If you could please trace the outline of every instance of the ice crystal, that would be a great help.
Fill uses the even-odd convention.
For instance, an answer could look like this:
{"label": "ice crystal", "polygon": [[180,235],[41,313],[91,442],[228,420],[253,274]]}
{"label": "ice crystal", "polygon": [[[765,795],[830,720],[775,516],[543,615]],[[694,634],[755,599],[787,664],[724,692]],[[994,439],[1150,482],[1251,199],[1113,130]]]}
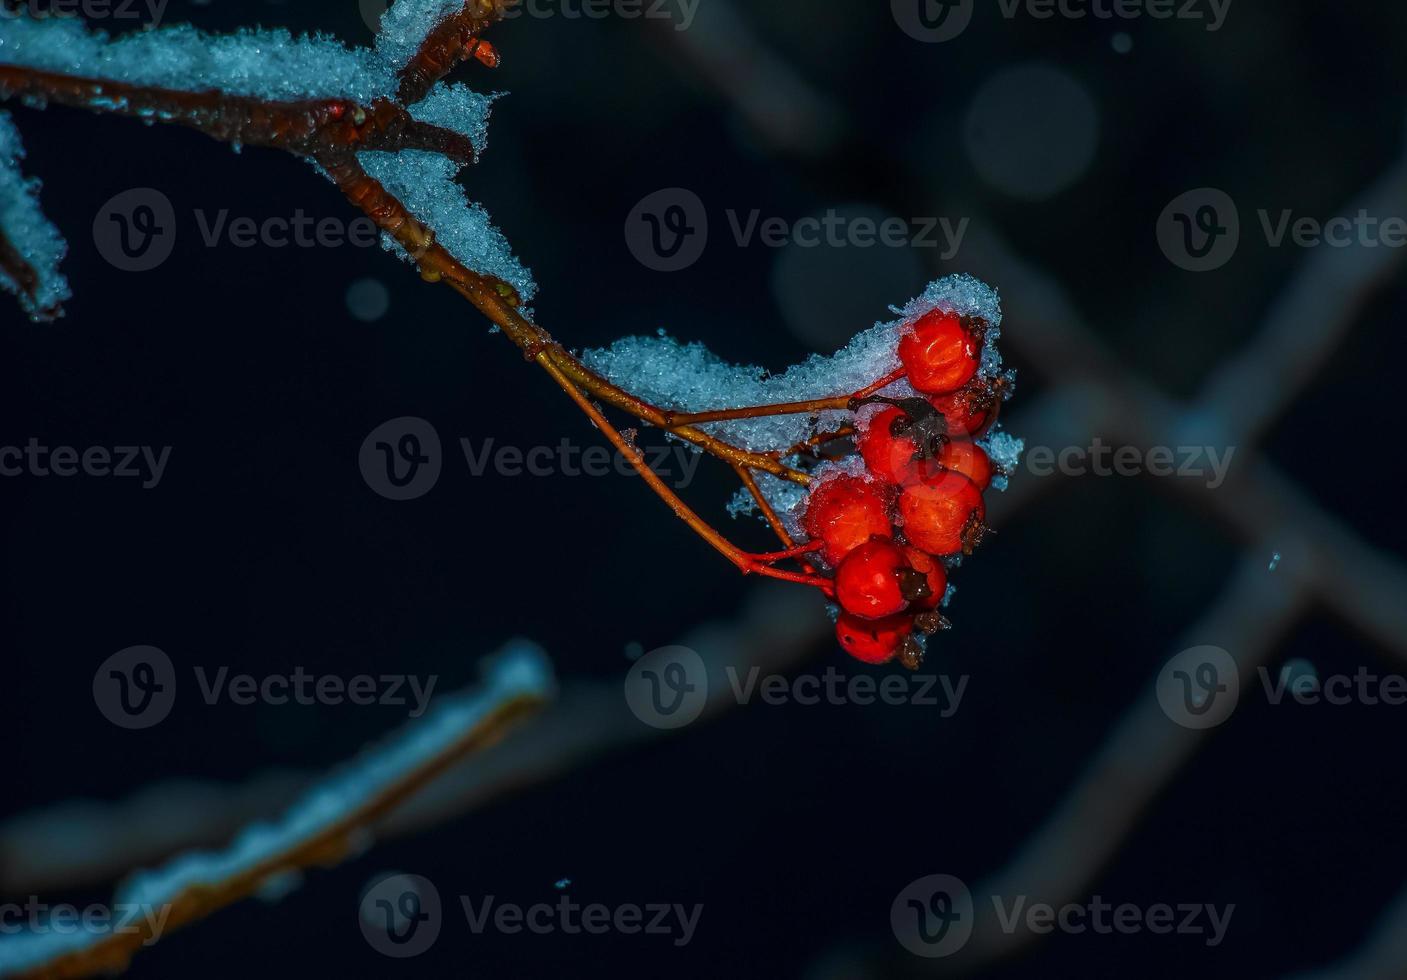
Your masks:
{"label": "ice crystal", "polygon": [[70,296],[68,283],[59,271],[59,264],[66,251],[66,244],[60,233],[45,217],[40,209],[38,197],[40,181],[23,177],[19,164],[25,154],[20,137],[8,113],[0,111],[0,231],[19,257],[33,270],[37,280],[32,297],[0,267],[0,285],[17,295],[27,312],[37,318],[56,308]]}

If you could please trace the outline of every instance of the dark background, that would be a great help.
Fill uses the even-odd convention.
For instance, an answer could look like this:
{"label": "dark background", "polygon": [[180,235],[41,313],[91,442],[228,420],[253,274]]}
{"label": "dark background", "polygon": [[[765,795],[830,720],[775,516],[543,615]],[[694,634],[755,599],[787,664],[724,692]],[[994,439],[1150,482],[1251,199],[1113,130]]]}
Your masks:
{"label": "dark background", "polygon": [[[48,213],[70,240],[68,316],[48,326],[0,312],[0,445],[172,445],[160,487],[113,479],[0,479],[4,644],[0,710],[8,731],[4,816],[73,798],[116,799],[173,776],[237,783],[270,769],[322,770],[404,719],[396,708],[208,707],[188,697],[153,731],[118,731],[92,705],[92,671],[116,649],[153,643],[176,661],[245,672],[439,673],[444,690],[472,682],[476,660],[518,634],[543,644],[563,675],[619,683],[630,647],[671,644],[701,622],[734,617],[752,589],[634,480],[470,476],[456,454],[425,499],[396,504],[371,493],[357,470],[357,448],[375,425],[404,414],[428,419],[451,446],[461,436],[521,446],[595,443],[589,423],[466,304],[378,249],[204,248],[191,214],[352,216],[333,187],[288,155],[227,148],[195,133],[64,110],[15,110]],[[695,68],[666,27],[638,22],[526,18],[493,30],[502,69],[461,68],[459,78],[512,93],[496,107],[487,156],[463,178],[538,277],[537,319],[573,348],[662,327],[731,358],[778,368],[841,343],[943,272],[972,271],[1017,298],[981,264],[887,249],[818,258],[732,244],[725,208],[795,219],[839,205],[966,217],[1059,283],[1111,351],[1170,397],[1193,398],[1209,374],[1248,342],[1307,254],[1265,246],[1255,209],[1331,217],[1392,166],[1403,150],[1406,10],[1377,2],[1233,4],[1219,33],[1185,21],[1006,20],[984,2],[962,38],[933,46],[909,39],[884,5],[772,2],[737,11],[758,38],[844,117],[847,135],[823,153],[779,149]],[[958,580],[954,630],[933,645],[932,668],[973,678],[961,712],[945,722],[917,707],[749,707],[601,760],[323,873],[275,906],[250,901],[171,937],[135,961],[132,976],[246,976],[256,971],[373,976],[888,976],[902,968],[888,923],[890,901],[912,879],[941,871],[975,883],[1004,865],[1055,806],[1173,652],[1218,637],[1185,635],[1233,575],[1247,541],[1153,479],[1066,480],[1011,515]],[[1088,890],[1115,901],[1236,904],[1226,942],[1210,950],[1196,936],[1052,936],[983,976],[1281,976],[1341,959],[1366,939],[1407,880],[1401,707],[1272,707],[1251,698],[1162,792]],[[1400,555],[1407,543],[1394,437],[1407,293],[1399,276],[1383,283],[1270,432],[1265,451],[1282,472],[1375,548]],[[361,886],[387,869],[429,875],[444,895],[492,893],[521,904],[553,899],[564,876],[576,901],[704,903],[699,935],[683,950],[661,937],[473,936],[455,919],[432,952],[407,964],[384,959],[362,942],[355,915]],[[697,191],[719,225],[701,263],[674,275],[646,270],[627,251],[622,222],[640,197],[671,185]],[[1177,270],[1158,249],[1154,222],[1173,197],[1203,185],[1224,188],[1241,206],[1243,246],[1226,268],[1202,275]],[[119,273],[93,247],[92,217],[114,193],[149,185],[174,202],[182,235],[172,259],[148,274]],[[1034,61],[1069,76],[1098,112],[1093,158],[1047,196],[1011,193],[1058,163],[1077,123],[1038,90],[972,122],[973,101],[1002,70]],[[1315,605],[1278,645],[1273,664],[1306,657],[1322,674],[1395,671],[1394,653]],[[218,31],[258,23],[371,40],[354,3],[193,5],[173,0],[166,17]],[[1013,316],[1005,349],[1022,376],[1010,416],[1014,430],[1066,367],[1035,362]],[[349,315],[346,288],[369,276],[389,287],[390,313],[371,324]],[[688,497],[720,523],[733,478],[707,461]],[[1002,186],[968,150],[974,140],[1008,149],[1018,175]],[[860,671],[826,639],[804,669]],[[44,898],[101,901],[109,881]],[[760,527],[724,525],[761,546]]]}

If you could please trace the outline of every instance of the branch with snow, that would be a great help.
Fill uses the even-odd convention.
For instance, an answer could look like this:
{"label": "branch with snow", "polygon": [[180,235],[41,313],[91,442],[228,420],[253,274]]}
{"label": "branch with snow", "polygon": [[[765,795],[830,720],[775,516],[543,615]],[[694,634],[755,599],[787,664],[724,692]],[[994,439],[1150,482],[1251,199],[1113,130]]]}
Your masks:
{"label": "branch with snow", "polygon": [[[248,30],[212,36],[184,24],[112,38],[67,18],[0,18],[0,97],[42,106],[51,103],[193,127],[237,147],[248,145],[281,148],[305,158],[328,177],[350,167],[372,171],[405,205],[378,216],[387,249],[405,255],[408,245],[397,234],[409,220],[417,246],[436,241],[457,265],[509,286],[521,303],[533,296],[537,286],[481,206],[469,204],[455,179],[461,167],[484,150],[490,109],[496,96],[440,79],[461,60],[475,55],[496,63],[476,35],[502,14],[503,4],[481,0],[399,0],[384,19],[374,48],[350,48],[327,35],[295,36],[284,30]],[[54,247],[55,233],[34,207],[16,207],[13,201],[34,199],[11,165],[4,168],[0,234],[34,271],[32,277],[3,262],[7,281],[36,318],[51,316],[67,294],[56,268],[63,249]],[[10,162],[20,155],[12,126],[0,129],[0,148]]]}
{"label": "branch with snow", "polygon": [[62,303],[70,297],[69,285],[58,269],[66,250],[66,244],[58,231],[43,214],[39,204],[40,181],[25,178],[18,165],[25,155],[20,136],[8,112],[0,111],[0,286],[16,295],[25,311],[36,320],[51,319],[60,314]]}
{"label": "branch with snow", "polygon": [[[258,775],[241,784],[165,780],[134,790],[129,797],[117,801],[69,800],[22,814],[0,823],[0,893],[22,894],[92,886],[124,876],[135,867],[164,861],[196,840],[213,843],[233,836],[254,814],[283,811],[315,780],[313,774],[279,771]],[[620,681],[583,676],[561,679],[559,692],[544,710],[489,749],[465,758],[373,827],[377,840],[388,840],[452,822],[494,801],[588,765],[594,759],[648,743],[668,733],[640,722],[621,697]],[[699,654],[706,668],[708,699],[702,717],[714,718],[739,707],[727,678],[756,668],[767,674],[792,672],[813,655],[830,632],[812,594],[774,583],[760,584],[737,613],[702,622],[675,641]]]}
{"label": "branch with snow", "polygon": [[486,661],[480,688],[436,701],[430,712],[312,788],[278,820],[251,825],[223,850],[180,854],[160,868],[134,874],[118,892],[113,903],[114,921],[98,929],[43,929],[0,937],[0,976],[74,976],[123,969],[133,955],[170,932],[311,867],[334,864],[365,849],[371,843],[373,826],[463,759],[495,743],[505,731],[547,702],[556,691],[552,669],[541,649],[520,641]]}

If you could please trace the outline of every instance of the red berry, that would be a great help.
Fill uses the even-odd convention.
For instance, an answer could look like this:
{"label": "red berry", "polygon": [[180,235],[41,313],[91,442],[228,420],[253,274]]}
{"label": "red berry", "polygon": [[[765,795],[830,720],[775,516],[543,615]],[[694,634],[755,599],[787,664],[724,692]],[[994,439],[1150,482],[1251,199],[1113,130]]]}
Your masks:
{"label": "red berry", "polygon": [[902,517],[904,534],[912,545],[933,555],[970,554],[984,533],[985,506],[980,489],[966,476],[950,470],[932,470],[921,473],[920,480],[905,487],[899,498],[899,510]]}
{"label": "red berry", "polygon": [[880,487],[859,477],[843,474],[822,483],[812,491],[802,521],[803,528],[811,540],[821,540],[824,544],[822,555],[833,565],[838,564],[854,549],[876,535],[890,536],[893,528],[889,515],[890,500]]}
{"label": "red berry", "polygon": [[973,392],[970,385],[958,391],[929,397],[929,402],[944,416],[950,436],[975,438],[983,432],[991,420],[993,413],[980,392]]}
{"label": "red berry", "polygon": [[963,475],[974,482],[980,490],[985,490],[990,484],[993,473],[993,466],[986,452],[970,440],[954,439],[945,444],[938,458],[938,462],[943,468]]}
{"label": "red berry", "polygon": [[941,604],[947,589],[947,571],[942,562],[930,555],[914,547],[904,549],[910,567],[926,576],[931,595],[927,598],[913,602],[914,608],[922,610],[936,609]]}
{"label": "red berry", "polygon": [[913,388],[928,394],[943,394],[955,391],[974,377],[979,367],[979,342],[957,314],[935,310],[920,318],[899,343],[898,352]]}
{"label": "red berry", "polygon": [[841,613],[836,624],[836,636],[843,649],[858,660],[870,664],[882,664],[892,659],[902,643],[913,632],[913,622],[909,616],[901,614],[878,620],[865,620],[847,613]]}
{"label": "red berry", "polygon": [[909,480],[914,458],[919,451],[917,441],[907,432],[894,434],[895,422],[902,423],[908,420],[908,416],[899,407],[888,407],[872,416],[865,431],[858,436],[857,445],[869,471],[874,475],[893,484],[901,484]]}
{"label": "red berry", "polygon": [[909,606],[901,585],[901,572],[911,572],[903,552],[889,538],[875,537],[850,552],[837,568],[835,579],[836,598],[847,612],[868,619],[878,619],[901,612]]}

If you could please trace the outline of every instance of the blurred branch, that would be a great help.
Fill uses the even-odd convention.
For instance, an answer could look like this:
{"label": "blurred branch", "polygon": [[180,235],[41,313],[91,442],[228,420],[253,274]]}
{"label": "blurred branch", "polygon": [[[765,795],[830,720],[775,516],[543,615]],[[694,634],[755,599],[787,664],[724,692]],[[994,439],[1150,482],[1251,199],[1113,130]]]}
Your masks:
{"label": "blurred branch", "polygon": [[[683,732],[666,732],[647,726],[629,711],[619,676],[606,683],[580,679],[565,684],[559,698],[548,710],[492,751],[463,764],[386,819],[384,831],[397,836],[447,822],[508,793],[567,773],[603,756]],[[743,673],[756,666],[766,673],[784,673],[799,668],[831,634],[830,621],[821,608],[822,598],[808,590],[797,590],[779,582],[756,586],[737,618],[707,622],[682,637],[678,642],[699,654],[705,664],[709,695],[702,718],[684,731],[737,707],[727,675],[729,667]]]}
{"label": "blurred branch", "polygon": [[1407,963],[1407,891],[1403,891],[1392,903],[1360,947],[1345,959],[1322,970],[1305,972],[1294,975],[1290,980],[1400,980],[1407,972],[1403,965]]}
{"label": "blurred branch", "polygon": [[[278,811],[315,778],[310,774],[282,773],[256,778],[245,784],[157,784],[119,803],[79,802],[50,807],[13,818],[0,827],[0,880],[6,893],[25,894],[99,883],[139,866],[160,861],[185,848],[219,843],[248,821]],[[500,798],[568,772],[595,759],[667,734],[645,725],[629,712],[618,680],[604,683],[581,678],[565,682],[551,704],[495,745],[462,760],[381,819],[373,829],[377,839],[411,834],[451,821]],[[829,633],[829,623],[812,593],[769,583],[756,588],[736,619],[706,623],[679,640],[701,655],[707,670],[710,694],[704,717],[719,715],[735,705],[726,676],[730,667],[743,672],[754,666],[777,673],[797,668]]]}
{"label": "blurred branch", "polygon": [[242,825],[290,805],[310,781],[310,775],[285,771],[263,774],[243,784],[232,785],[213,781],[163,781],[142,789],[129,798],[116,802],[93,800],[71,800],[12,817],[0,824],[0,896],[15,896],[86,887],[114,879],[137,867],[162,861],[174,853],[191,848],[215,846],[235,834]]}
{"label": "blurred branch", "polygon": [[[1348,247],[1327,247],[1311,250],[1299,272],[1274,303],[1259,334],[1238,356],[1226,360],[1212,375],[1199,399],[1204,411],[1226,423],[1231,444],[1259,442],[1278,415],[1315,379],[1315,375],[1346,337],[1355,320],[1377,292],[1400,274],[1407,259],[1407,249],[1358,242]],[[1407,211],[1407,159],[1405,155],[1347,208],[1345,214],[1400,215]]]}
{"label": "blurred branch", "polygon": [[315,787],[274,824],[254,823],[220,853],[184,853],[160,869],[136,874],[117,894],[112,909],[142,909],[146,914],[117,928],[71,932],[49,929],[10,933],[0,940],[0,974],[39,978],[81,977],[125,969],[134,955],[170,933],[256,893],[269,883],[311,867],[334,865],[365,848],[368,830],[464,758],[484,749],[552,696],[551,670],[540,650],[520,645],[490,659],[482,689],[438,701],[432,711]]}
{"label": "blurred branch", "polygon": [[844,124],[835,105],[786,62],[760,41],[736,9],[728,3],[701,4],[690,29],[682,31],[672,20],[645,20],[657,26],[661,39],[675,48],[710,87],[725,93],[725,100],[773,152],[811,156],[829,151]]}
{"label": "blurred branch", "polygon": [[[1191,730],[1172,723],[1160,706],[1149,683],[1150,695],[1132,705],[1065,797],[1004,868],[974,888],[974,895],[1026,896],[1031,904],[1048,903],[1057,908],[1079,899],[1132,834],[1142,816],[1216,732]],[[1234,654],[1243,683],[1250,682],[1259,667],[1269,664],[1276,646],[1309,604],[1310,582],[1292,575],[1269,575],[1264,561],[1247,557],[1238,568],[1216,604],[1175,643],[1174,651],[1202,644],[1220,645]],[[1026,930],[1003,932],[991,916],[978,916],[972,938],[959,954],[940,962],[924,963],[921,969],[944,974],[967,974],[1014,955],[1043,937]]]}

